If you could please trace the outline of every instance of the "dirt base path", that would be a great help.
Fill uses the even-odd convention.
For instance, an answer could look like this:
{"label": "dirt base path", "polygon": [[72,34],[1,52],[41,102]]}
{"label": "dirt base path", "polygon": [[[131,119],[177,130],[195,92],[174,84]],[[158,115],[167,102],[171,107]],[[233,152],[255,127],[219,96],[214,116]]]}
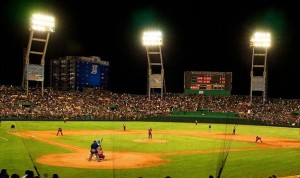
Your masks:
{"label": "dirt base path", "polygon": [[[47,165],[66,167],[100,169],[120,169],[137,168],[155,166],[168,163],[168,161],[162,158],[163,155],[188,154],[195,154],[211,152],[220,152],[224,151],[220,149],[212,150],[184,151],[179,152],[159,153],[152,154],[150,153],[143,153],[119,151],[105,151],[105,159],[98,163],[94,158],[92,161],[88,161],[89,153],[89,149],[83,149],[79,147],[55,141],[51,138],[56,137],[56,131],[28,131],[24,132],[11,132],[13,134],[27,138],[35,139],[44,142],[74,151],[71,153],[65,153],[44,155],[38,158],[37,162]],[[300,140],[287,139],[267,137],[263,137],[264,144],[258,143],[256,147],[248,148],[232,149],[229,151],[264,149],[275,148],[279,149],[286,148],[300,148]],[[255,143],[255,136],[251,135],[229,135],[201,132],[178,131],[177,133],[165,131],[156,131],[155,134],[189,135],[210,138],[229,140],[229,139],[247,142]],[[100,131],[82,130],[72,131],[68,130],[63,132],[65,136],[92,135],[98,136]],[[145,134],[145,131],[131,131],[101,131],[101,135],[122,134]],[[154,144],[160,142],[166,142],[169,140],[147,139],[132,140],[146,144]]]}

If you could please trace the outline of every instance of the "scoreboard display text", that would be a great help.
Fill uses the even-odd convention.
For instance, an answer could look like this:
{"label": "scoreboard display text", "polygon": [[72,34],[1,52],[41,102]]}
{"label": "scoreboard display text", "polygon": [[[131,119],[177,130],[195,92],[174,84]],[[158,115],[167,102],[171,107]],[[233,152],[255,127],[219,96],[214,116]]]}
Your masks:
{"label": "scoreboard display text", "polygon": [[230,72],[217,72],[197,71],[185,71],[184,76],[184,89],[197,90],[231,90],[232,88],[232,73]]}

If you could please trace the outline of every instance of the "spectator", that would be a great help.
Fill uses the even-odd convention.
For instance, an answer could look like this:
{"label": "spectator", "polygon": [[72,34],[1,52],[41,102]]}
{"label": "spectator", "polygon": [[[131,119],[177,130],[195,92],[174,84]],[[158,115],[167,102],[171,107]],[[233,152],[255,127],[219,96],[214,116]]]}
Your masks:
{"label": "spectator", "polygon": [[34,178],[34,172],[30,170],[26,170],[25,173],[26,176],[27,174],[26,178]]}
{"label": "spectator", "polygon": [[9,176],[7,172],[7,169],[2,169],[0,174],[0,178],[9,178]]}
{"label": "spectator", "polygon": [[13,174],[12,173],[11,178],[19,178],[21,177],[17,174]]}
{"label": "spectator", "polygon": [[[261,100],[261,97],[252,97],[252,103],[249,103],[249,96],[239,96],[235,95],[229,96],[209,96],[182,94],[176,94],[166,93],[162,101],[159,95],[152,94],[149,101],[148,96],[144,95],[119,94],[108,91],[100,90],[95,90],[89,93],[51,91],[47,88],[44,89],[44,97],[41,96],[41,90],[29,89],[28,96],[24,97],[24,90],[20,88],[11,86],[2,86],[0,88],[0,114],[4,119],[8,117],[13,118],[52,118],[59,119],[64,118],[68,119],[77,118],[107,119],[112,120],[127,119],[138,120],[139,118],[151,116],[163,116],[170,115],[173,110],[188,112],[189,111],[197,111],[198,108],[208,108],[215,112],[233,112],[237,113],[242,117],[246,119],[264,122],[269,125],[290,126],[296,126],[299,122],[297,117],[290,113],[299,111],[300,99],[277,99],[269,98],[264,104]],[[32,103],[29,107],[22,107],[19,103],[25,101]],[[107,109],[113,105],[116,109],[113,110]]]}

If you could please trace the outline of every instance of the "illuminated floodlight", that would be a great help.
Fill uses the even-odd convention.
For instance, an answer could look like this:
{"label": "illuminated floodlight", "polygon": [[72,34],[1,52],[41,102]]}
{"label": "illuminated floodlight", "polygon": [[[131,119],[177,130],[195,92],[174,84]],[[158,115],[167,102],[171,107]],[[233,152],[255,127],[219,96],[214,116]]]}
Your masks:
{"label": "illuminated floodlight", "polygon": [[256,47],[260,47],[267,48],[271,46],[271,35],[270,33],[256,32],[252,37],[250,41],[251,45],[252,46]]}
{"label": "illuminated floodlight", "polygon": [[143,35],[142,42],[143,40],[143,45],[148,46],[161,46],[162,44],[162,33],[159,31],[146,31],[148,32],[144,32]]}
{"label": "illuminated floodlight", "polygon": [[40,31],[54,32],[55,26],[55,22],[54,17],[50,16],[48,16],[40,14],[33,14],[31,20],[31,30]]}
{"label": "illuminated floodlight", "polygon": [[[44,89],[44,77],[45,61],[45,57],[48,43],[50,34],[52,32],[54,32],[55,26],[55,22],[54,17],[40,14],[33,14],[30,21],[30,32],[28,44],[26,51],[25,58],[25,64],[23,70],[23,74],[22,85],[25,86],[26,84],[27,97],[28,95],[29,81],[34,81],[41,82],[42,84],[42,95],[43,97]],[[30,63],[30,57],[31,53],[33,55],[41,55],[40,65],[39,63],[37,66]],[[38,45],[41,47],[43,46],[42,50],[37,50],[39,51],[32,50],[32,47],[34,41],[34,44],[39,43]],[[48,35],[40,35],[34,36],[36,31],[44,32]],[[34,47],[35,50],[38,47]]]}

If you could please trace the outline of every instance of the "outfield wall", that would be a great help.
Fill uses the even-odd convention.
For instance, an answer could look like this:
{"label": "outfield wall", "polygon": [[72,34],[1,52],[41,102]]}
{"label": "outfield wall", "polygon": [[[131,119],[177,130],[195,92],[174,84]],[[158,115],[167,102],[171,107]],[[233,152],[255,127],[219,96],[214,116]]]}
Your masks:
{"label": "outfield wall", "polygon": [[[150,116],[142,118],[135,119],[119,118],[102,118],[86,117],[82,117],[72,118],[66,122],[73,121],[124,121],[128,122],[133,121],[137,121],[158,122],[178,122],[195,123],[195,119],[199,123],[213,123],[228,124],[249,125],[255,125],[276,126],[299,128],[299,125],[292,126],[292,125],[285,123],[287,124],[269,124],[271,123],[261,121],[238,117],[212,117],[214,116],[207,117],[207,115],[202,116],[196,115],[193,116],[189,115],[171,115],[167,116]],[[0,121],[60,121],[64,122],[62,118],[56,118],[42,117],[38,118],[20,117],[0,117]]]}
{"label": "outfield wall", "polygon": [[199,117],[181,116],[160,116],[158,117],[144,118],[140,120],[143,121],[147,121],[166,122],[180,122],[195,123],[195,121],[196,119],[198,123],[211,123],[230,124],[249,125],[270,125],[267,123],[241,118],[229,118],[223,118],[205,117]]}
{"label": "outfield wall", "polygon": [[205,96],[230,96],[231,94],[231,90],[203,90],[197,89],[199,90],[193,89],[184,89],[184,93],[187,94],[193,94]]}
{"label": "outfield wall", "polygon": [[221,112],[203,111],[186,111],[188,112],[182,111],[174,111],[170,114],[173,116],[177,117],[189,117],[206,118],[239,118],[239,114],[238,113],[230,112]]}

